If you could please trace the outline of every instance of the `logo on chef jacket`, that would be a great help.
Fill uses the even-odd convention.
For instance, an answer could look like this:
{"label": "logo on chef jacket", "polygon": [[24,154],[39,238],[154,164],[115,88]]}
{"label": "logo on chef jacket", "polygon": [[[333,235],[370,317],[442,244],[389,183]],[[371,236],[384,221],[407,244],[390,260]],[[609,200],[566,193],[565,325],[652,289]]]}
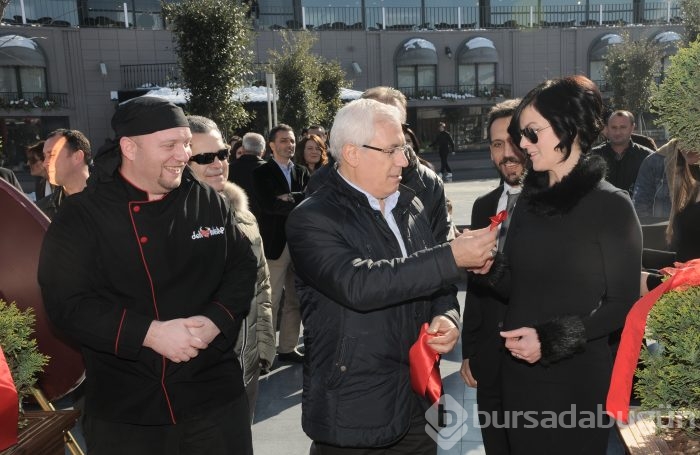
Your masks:
{"label": "logo on chef jacket", "polygon": [[193,231],[191,236],[192,240],[195,240],[205,238],[209,238],[215,236],[224,234],[224,227],[201,227],[197,230]]}

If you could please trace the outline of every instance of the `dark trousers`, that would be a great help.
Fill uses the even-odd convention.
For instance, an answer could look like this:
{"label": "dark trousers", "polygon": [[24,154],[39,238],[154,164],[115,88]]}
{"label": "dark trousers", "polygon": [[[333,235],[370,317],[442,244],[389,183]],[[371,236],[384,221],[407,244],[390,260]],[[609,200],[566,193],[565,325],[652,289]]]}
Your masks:
{"label": "dark trousers", "polygon": [[[510,455],[510,450],[506,430],[504,427],[505,418],[502,403],[501,390],[500,383],[495,384],[488,384],[480,381],[476,390],[477,401],[479,413],[478,415],[485,452],[488,455]],[[488,413],[488,419],[483,415]]]}
{"label": "dark trousers", "polygon": [[402,439],[390,446],[379,448],[354,448],[340,447],[316,442],[312,444],[311,455],[436,455],[437,451],[437,444],[427,433],[425,429],[427,422],[423,410],[420,405],[413,404],[413,409],[410,428],[406,435],[404,435]]}
{"label": "dark trousers", "polygon": [[106,421],[88,416],[84,420],[84,431],[87,447],[87,452],[91,455],[200,455],[222,454],[253,455],[252,440],[247,399],[245,392],[233,402],[211,410],[205,410],[173,425],[145,426]]}
{"label": "dark trousers", "polygon": [[446,172],[452,173],[450,172],[452,172],[447,160],[449,152],[448,150],[440,150],[439,153],[440,158],[441,162],[441,167],[440,172],[444,174]]}

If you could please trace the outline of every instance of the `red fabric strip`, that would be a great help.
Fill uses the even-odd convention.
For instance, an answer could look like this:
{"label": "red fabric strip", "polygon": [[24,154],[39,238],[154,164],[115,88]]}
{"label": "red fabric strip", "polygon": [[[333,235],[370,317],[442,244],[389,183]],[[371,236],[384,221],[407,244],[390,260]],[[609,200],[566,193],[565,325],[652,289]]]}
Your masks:
{"label": "red fabric strip", "polygon": [[661,271],[670,277],[635,303],[627,316],[620,343],[614,365],[606,403],[606,411],[612,417],[627,424],[629,417],[629,402],[632,389],[632,381],[637,365],[644,335],[647,317],[651,309],[663,294],[675,288],[700,285],[700,259],[695,259],[685,263],[676,263],[674,268],[666,268]]}
{"label": "red fabric strip", "polygon": [[414,343],[409,352],[410,374],[412,388],[416,393],[429,399],[431,404],[439,400],[442,390],[442,386],[441,377],[439,369],[439,361],[440,355],[427,344],[428,339],[436,335],[427,333],[429,325],[425,322],[421,328],[418,340]]}
{"label": "red fabric strip", "polygon": [[502,210],[494,216],[493,216],[489,218],[491,222],[490,225],[490,230],[492,230],[499,226],[499,225],[507,219],[508,215],[507,211],[506,210]]}

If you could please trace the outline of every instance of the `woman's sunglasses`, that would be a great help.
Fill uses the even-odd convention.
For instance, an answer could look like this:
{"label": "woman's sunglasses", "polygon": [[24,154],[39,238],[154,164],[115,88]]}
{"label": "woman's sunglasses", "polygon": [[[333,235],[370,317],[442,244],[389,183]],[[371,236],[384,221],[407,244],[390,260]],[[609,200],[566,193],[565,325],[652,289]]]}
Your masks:
{"label": "woman's sunglasses", "polygon": [[538,140],[538,133],[543,130],[552,127],[549,125],[538,129],[534,129],[530,127],[525,128],[520,130],[520,134],[526,138],[527,138],[529,142],[533,144],[537,144]]}
{"label": "woman's sunglasses", "polygon": [[190,157],[189,161],[194,162],[201,165],[206,165],[210,164],[214,162],[215,158],[217,158],[221,161],[228,161],[230,154],[230,150],[225,148],[215,152],[210,152],[193,155]]}

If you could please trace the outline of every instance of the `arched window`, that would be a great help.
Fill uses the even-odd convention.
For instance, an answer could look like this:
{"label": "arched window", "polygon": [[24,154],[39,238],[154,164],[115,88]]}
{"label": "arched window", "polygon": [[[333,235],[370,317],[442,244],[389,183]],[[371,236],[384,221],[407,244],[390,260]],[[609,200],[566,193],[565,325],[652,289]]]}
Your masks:
{"label": "arched window", "polygon": [[418,38],[411,38],[403,43],[401,47],[397,50],[395,60],[397,71],[397,88],[410,98],[422,98],[435,96],[436,90],[436,75],[438,58],[435,46],[430,42],[424,39]]}
{"label": "arched window", "polygon": [[662,80],[670,64],[670,57],[676,54],[678,50],[678,46],[681,41],[681,37],[678,33],[671,31],[665,31],[659,33],[653,37],[653,40],[660,45],[662,49],[661,73]]}
{"label": "arched window", "polygon": [[46,81],[46,59],[41,49],[34,40],[17,35],[0,36],[0,97],[12,99],[25,99],[30,100],[38,96],[44,98],[47,92]]}
{"label": "arched window", "polygon": [[498,54],[492,41],[486,38],[480,37],[476,37],[468,40],[461,46],[457,53],[458,75],[458,81],[460,92],[475,96],[491,96],[494,92],[496,85],[496,66],[499,60]]}
{"label": "arched window", "polygon": [[607,54],[609,46],[624,42],[621,36],[617,34],[605,34],[592,43],[589,52],[589,71],[590,79],[598,84],[601,90],[604,90],[604,73],[605,63],[604,59]]}

